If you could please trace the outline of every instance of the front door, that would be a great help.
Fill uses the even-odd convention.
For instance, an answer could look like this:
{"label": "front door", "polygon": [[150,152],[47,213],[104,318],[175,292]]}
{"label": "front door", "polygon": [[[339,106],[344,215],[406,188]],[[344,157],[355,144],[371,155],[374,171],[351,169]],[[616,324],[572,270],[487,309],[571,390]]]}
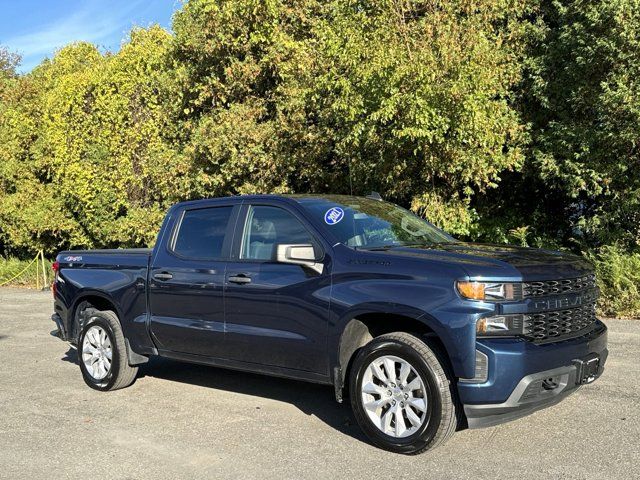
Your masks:
{"label": "front door", "polygon": [[228,264],[225,279],[225,320],[227,357],[236,360],[324,374],[328,374],[327,349],[328,315],[330,287],[330,278],[325,265],[322,274],[305,266],[277,262],[277,244],[312,244],[318,252],[318,257],[322,256],[322,248],[311,230],[297,214],[283,207],[268,205],[246,205],[240,216],[234,246],[236,259]]}
{"label": "front door", "polygon": [[216,204],[215,206],[188,209],[178,212],[171,239],[159,247],[150,267],[149,298],[151,317],[150,328],[156,344],[160,350],[218,357],[224,356],[224,317],[223,286],[236,215],[241,207],[228,204]]}

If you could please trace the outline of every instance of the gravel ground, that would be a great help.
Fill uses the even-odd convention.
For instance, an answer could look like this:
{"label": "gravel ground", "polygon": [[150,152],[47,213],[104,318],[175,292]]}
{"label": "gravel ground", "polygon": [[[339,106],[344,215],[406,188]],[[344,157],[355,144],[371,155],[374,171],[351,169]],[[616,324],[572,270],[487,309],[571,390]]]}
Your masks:
{"label": "gravel ground", "polygon": [[353,419],[348,406],[337,404],[329,387],[155,359],[145,365],[133,387],[103,394],[84,386],[73,348],[49,334],[54,327],[49,318],[52,308],[51,293],[14,289],[0,290],[0,479],[108,479],[227,479],[419,478],[434,479],[532,478],[621,479],[640,478],[640,321],[608,320],[610,355],[603,377],[556,406],[511,423],[488,429],[458,432],[444,447],[420,456],[408,457],[384,452],[368,444]]}

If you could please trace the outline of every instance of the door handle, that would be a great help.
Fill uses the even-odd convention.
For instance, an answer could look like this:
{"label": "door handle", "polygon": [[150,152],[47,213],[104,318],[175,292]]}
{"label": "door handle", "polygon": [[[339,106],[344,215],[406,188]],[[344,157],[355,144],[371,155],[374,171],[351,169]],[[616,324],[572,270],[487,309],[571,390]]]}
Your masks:
{"label": "door handle", "polygon": [[171,273],[167,272],[161,272],[153,275],[154,279],[158,280],[165,281],[169,280],[173,278],[173,276]]}
{"label": "door handle", "polygon": [[239,274],[237,275],[233,275],[228,277],[228,281],[232,283],[239,284],[247,284],[251,282],[251,278],[248,276],[244,274]]}

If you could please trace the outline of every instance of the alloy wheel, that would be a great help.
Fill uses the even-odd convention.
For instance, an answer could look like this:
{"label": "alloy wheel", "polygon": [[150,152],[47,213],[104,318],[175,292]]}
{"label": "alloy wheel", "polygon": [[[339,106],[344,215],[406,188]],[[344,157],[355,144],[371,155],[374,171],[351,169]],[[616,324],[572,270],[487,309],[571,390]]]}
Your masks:
{"label": "alloy wheel", "polygon": [[82,348],[82,360],[88,373],[96,380],[102,380],[107,376],[111,368],[113,352],[111,342],[107,333],[102,327],[95,325],[88,329],[84,337]]}
{"label": "alloy wheel", "polygon": [[425,383],[414,367],[407,361],[396,356],[387,355],[376,358],[368,365],[363,374],[361,390],[362,403],[369,418],[376,427],[385,434],[397,438],[408,437],[417,431],[425,422],[427,418],[427,400],[425,396]]}

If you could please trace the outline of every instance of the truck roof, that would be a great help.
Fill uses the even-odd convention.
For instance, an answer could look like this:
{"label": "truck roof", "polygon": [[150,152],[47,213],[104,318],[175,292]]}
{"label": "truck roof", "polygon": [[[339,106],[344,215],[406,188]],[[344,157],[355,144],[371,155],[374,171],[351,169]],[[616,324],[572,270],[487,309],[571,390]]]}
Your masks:
{"label": "truck roof", "polygon": [[200,203],[209,203],[219,201],[226,201],[233,200],[237,201],[270,200],[277,199],[299,203],[307,203],[304,201],[310,201],[319,199],[323,199],[331,202],[340,203],[344,203],[358,199],[367,198],[375,198],[373,197],[357,196],[338,194],[299,194],[260,194],[238,195],[222,197],[216,197],[193,200],[185,201],[177,203],[174,207],[183,206],[196,205]]}

